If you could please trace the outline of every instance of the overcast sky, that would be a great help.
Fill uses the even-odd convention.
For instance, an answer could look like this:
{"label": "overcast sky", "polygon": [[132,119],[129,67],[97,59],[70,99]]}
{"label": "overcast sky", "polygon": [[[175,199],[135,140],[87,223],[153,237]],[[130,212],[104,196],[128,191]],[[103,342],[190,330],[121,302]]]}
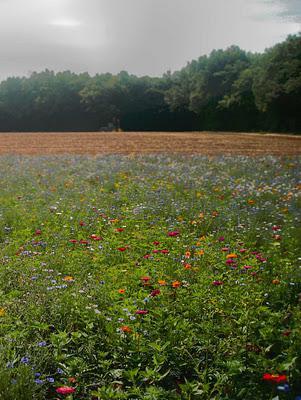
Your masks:
{"label": "overcast sky", "polygon": [[38,71],[48,68],[56,71],[69,70],[76,72],[87,71],[92,74],[99,72],[110,72],[114,73],[125,70],[138,75],[161,75],[168,70],[173,71],[182,67],[189,61],[209,52],[215,48],[225,48],[232,44],[239,45],[242,49],[260,52],[276,43],[285,39],[287,35],[301,31],[301,0],[0,0],[0,80],[13,75],[28,75],[33,71]]}

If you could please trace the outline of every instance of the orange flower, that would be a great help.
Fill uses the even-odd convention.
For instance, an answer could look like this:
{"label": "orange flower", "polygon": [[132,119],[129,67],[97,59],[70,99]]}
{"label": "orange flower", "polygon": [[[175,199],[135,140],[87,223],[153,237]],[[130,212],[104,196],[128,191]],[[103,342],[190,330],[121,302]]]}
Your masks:
{"label": "orange flower", "polygon": [[166,281],[164,280],[158,280],[159,285],[163,286],[166,285]]}
{"label": "orange flower", "polygon": [[75,280],[74,279],[72,276],[66,276],[62,279],[67,282],[71,282]]}
{"label": "orange flower", "polygon": [[122,332],[127,333],[131,333],[132,331],[132,330],[129,326],[125,325],[123,326],[121,326],[120,329]]}
{"label": "orange flower", "polygon": [[173,281],[175,282],[172,282],[172,286],[173,288],[177,288],[181,286],[181,282],[177,281]]}
{"label": "orange flower", "polygon": [[250,199],[247,201],[249,205],[254,205],[255,204],[255,200],[251,199]]}
{"label": "orange flower", "polygon": [[185,254],[185,258],[190,258],[191,254],[191,252],[190,251],[186,251]]}
{"label": "orange flower", "polygon": [[74,377],[69,377],[68,380],[68,382],[72,383],[76,383],[76,378]]}
{"label": "orange flower", "polygon": [[191,264],[184,264],[184,268],[187,270],[191,269]]}
{"label": "orange flower", "polygon": [[197,250],[197,255],[204,255],[204,250],[199,250],[198,252]]}
{"label": "orange flower", "polygon": [[125,289],[120,289],[119,288],[118,293],[123,294],[125,293]]}
{"label": "orange flower", "polygon": [[280,284],[280,280],[278,279],[274,279],[273,281],[272,279],[272,284],[276,284],[274,285]]}
{"label": "orange flower", "polygon": [[235,253],[231,253],[227,255],[226,258],[228,259],[233,258],[237,258],[237,255]]}

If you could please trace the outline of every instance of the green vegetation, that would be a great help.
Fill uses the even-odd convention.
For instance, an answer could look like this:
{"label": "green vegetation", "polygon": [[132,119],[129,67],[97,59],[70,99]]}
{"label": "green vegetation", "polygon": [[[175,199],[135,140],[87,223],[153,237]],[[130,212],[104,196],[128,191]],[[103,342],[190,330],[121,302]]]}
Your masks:
{"label": "green vegetation", "polygon": [[91,77],[86,73],[77,75],[68,71],[57,73],[48,70],[38,73],[34,73],[28,78],[9,78],[0,84],[0,127],[1,131],[19,130],[23,131],[80,130],[98,130],[111,124],[116,128],[127,130],[164,130],[169,131],[195,130],[266,131],[301,132],[301,34],[292,36],[261,54],[247,53],[235,45],[225,50],[215,50],[208,56],[203,56],[191,62],[181,70],[173,73],[169,72],[158,78],[144,77],[137,77],[124,71],[116,75],[108,73]]}
{"label": "green vegetation", "polygon": [[76,157],[42,157],[32,158],[9,156],[0,158],[1,177],[0,248],[0,400],[53,399],[161,399],[240,400],[293,399],[301,395],[300,264],[300,158],[280,158],[151,156],[143,157],[104,156],[98,158]]}

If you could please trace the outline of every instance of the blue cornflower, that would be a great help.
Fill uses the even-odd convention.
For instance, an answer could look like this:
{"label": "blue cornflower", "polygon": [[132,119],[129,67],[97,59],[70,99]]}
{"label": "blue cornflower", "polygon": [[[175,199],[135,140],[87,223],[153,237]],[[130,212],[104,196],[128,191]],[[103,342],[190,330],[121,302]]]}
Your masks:
{"label": "blue cornflower", "polygon": [[54,383],[54,381],[55,381],[53,377],[47,377],[46,380],[50,383]]}
{"label": "blue cornflower", "polygon": [[40,347],[44,347],[48,344],[44,341],[42,341],[38,343],[38,346]]}
{"label": "blue cornflower", "polygon": [[57,373],[62,374],[64,374],[64,372],[61,368],[57,368]]}
{"label": "blue cornflower", "polygon": [[43,384],[44,382],[44,381],[40,379],[36,379],[33,381],[37,384]]}
{"label": "blue cornflower", "polygon": [[289,385],[286,383],[287,384],[277,386],[277,390],[281,392],[286,393],[290,392],[290,390],[291,390]]}
{"label": "blue cornflower", "polygon": [[29,358],[27,357],[22,357],[20,361],[21,361],[21,363],[25,364],[29,364]]}

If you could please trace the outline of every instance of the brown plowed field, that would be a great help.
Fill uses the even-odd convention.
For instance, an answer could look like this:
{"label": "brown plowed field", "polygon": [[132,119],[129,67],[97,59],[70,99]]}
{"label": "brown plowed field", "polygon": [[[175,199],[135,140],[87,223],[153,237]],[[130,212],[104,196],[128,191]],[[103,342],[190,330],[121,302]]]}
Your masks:
{"label": "brown plowed field", "polygon": [[39,133],[0,133],[0,154],[46,155],[51,154],[88,154],[92,155],[103,154],[131,154],[164,153],[196,154],[213,155],[223,154],[228,155],[301,155],[301,136],[273,134],[238,133],[198,132],[184,132],[178,133],[156,132],[88,132],[48,133],[43,132]]}

